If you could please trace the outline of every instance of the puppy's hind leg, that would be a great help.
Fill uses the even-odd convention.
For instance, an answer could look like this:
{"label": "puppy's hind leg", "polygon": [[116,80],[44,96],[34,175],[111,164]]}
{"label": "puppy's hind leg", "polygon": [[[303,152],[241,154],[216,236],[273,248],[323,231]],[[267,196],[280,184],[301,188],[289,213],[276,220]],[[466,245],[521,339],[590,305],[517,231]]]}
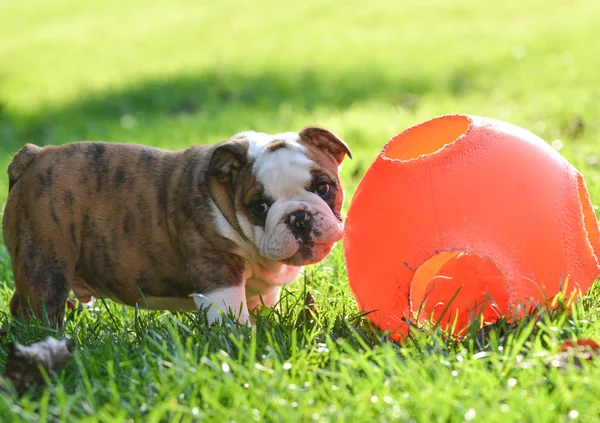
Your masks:
{"label": "puppy's hind leg", "polygon": [[24,258],[13,265],[13,271],[15,282],[15,291],[10,303],[11,313],[16,316],[26,319],[33,315],[43,322],[47,316],[49,324],[53,327],[61,327],[64,319],[65,307],[74,273],[75,261],[66,254],[51,250],[43,250],[36,244],[30,243],[23,252]]}

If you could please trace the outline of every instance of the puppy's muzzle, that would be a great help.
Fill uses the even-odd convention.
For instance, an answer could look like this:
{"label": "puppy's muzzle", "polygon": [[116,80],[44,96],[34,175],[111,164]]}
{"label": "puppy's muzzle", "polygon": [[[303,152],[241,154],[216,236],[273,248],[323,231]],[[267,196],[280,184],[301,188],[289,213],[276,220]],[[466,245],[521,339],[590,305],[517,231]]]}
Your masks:
{"label": "puppy's muzzle", "polygon": [[287,223],[292,233],[295,237],[303,240],[304,241],[310,241],[311,237],[312,227],[312,215],[308,212],[304,210],[299,210],[290,214],[288,217]]}

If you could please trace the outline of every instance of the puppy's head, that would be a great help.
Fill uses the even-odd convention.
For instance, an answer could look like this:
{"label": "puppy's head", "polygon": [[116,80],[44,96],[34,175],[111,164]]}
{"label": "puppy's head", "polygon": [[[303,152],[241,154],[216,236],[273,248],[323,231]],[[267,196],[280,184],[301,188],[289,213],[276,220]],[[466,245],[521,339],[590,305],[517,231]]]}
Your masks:
{"label": "puppy's head", "polygon": [[238,244],[252,244],[264,259],[297,266],[320,262],[331,250],[335,243],[341,239],[343,227],[341,211],[344,200],[344,192],[340,182],[338,170],[345,156],[352,156],[345,142],[328,130],[311,125],[298,133],[292,132],[274,135],[254,132],[243,132],[216,146],[211,157],[209,171],[211,194],[216,207],[216,223],[220,233]]}

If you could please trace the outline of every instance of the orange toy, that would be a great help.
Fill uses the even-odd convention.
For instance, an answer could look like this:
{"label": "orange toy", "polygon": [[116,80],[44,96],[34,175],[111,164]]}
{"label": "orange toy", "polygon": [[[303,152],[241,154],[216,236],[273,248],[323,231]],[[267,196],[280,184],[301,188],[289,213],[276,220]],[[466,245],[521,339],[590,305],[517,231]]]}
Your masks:
{"label": "orange toy", "polygon": [[362,311],[370,311],[369,318],[381,328],[390,331],[395,339],[408,332],[405,320],[433,318],[444,326],[455,323],[456,334],[465,328],[474,316],[482,316],[486,322],[492,322],[501,316],[517,316],[537,304],[542,304],[562,289],[569,295],[585,292],[599,275],[600,232],[582,175],[563,157],[537,136],[519,127],[493,119],[462,115],[447,115],[413,126],[389,141],[364,175],[351,202],[345,228],[344,251],[351,288]]}

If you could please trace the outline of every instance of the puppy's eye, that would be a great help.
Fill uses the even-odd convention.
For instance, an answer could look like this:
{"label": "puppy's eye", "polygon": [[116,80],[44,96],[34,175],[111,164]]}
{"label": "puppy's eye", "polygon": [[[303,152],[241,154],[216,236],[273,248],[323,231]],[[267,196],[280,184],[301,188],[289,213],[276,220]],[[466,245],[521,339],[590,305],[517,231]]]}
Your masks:
{"label": "puppy's eye", "polygon": [[330,184],[326,182],[320,182],[316,185],[315,192],[316,194],[322,197],[325,197],[330,192],[331,188]]}
{"label": "puppy's eye", "polygon": [[266,202],[257,202],[252,205],[252,213],[257,217],[265,217],[270,207],[269,206]]}

